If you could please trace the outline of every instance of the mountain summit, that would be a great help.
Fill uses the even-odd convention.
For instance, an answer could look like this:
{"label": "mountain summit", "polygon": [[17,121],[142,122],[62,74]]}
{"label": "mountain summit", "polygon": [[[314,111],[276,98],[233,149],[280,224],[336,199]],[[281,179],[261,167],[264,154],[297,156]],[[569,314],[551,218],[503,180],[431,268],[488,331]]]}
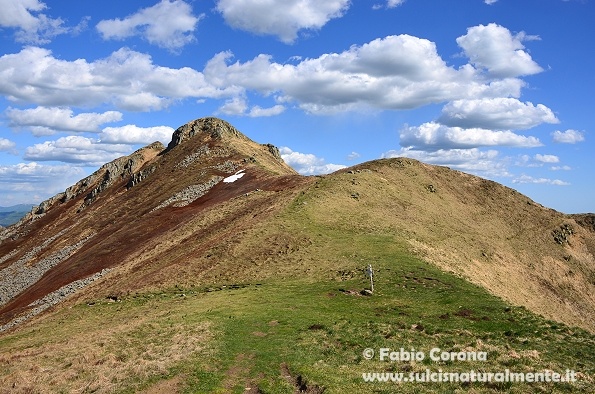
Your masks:
{"label": "mountain summit", "polygon": [[[117,267],[121,268],[166,238],[175,239],[174,232],[210,206],[262,189],[264,193],[282,190],[291,185],[306,181],[282,161],[277,148],[270,144],[262,145],[254,142],[223,120],[212,118],[201,118],[176,129],[167,148],[157,142],[104,165],[94,173],[36,207],[18,223],[2,231],[0,249],[0,325],[35,314],[95,280]],[[202,231],[208,233],[208,225]]]}

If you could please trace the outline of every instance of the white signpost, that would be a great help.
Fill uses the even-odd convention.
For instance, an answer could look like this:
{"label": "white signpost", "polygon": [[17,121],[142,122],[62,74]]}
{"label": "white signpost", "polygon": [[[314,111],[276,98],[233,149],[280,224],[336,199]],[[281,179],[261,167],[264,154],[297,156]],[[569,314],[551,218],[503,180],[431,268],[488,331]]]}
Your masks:
{"label": "white signpost", "polygon": [[371,286],[371,290],[372,292],[374,291],[373,274],[373,270],[371,264],[369,264],[366,271],[368,276],[370,277]]}

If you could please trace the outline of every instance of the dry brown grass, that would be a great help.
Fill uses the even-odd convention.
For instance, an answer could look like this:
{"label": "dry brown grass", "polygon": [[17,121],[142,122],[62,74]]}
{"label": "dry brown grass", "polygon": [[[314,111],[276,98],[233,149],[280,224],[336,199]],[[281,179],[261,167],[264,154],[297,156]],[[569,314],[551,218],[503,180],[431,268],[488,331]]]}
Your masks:
{"label": "dry brown grass", "polygon": [[166,376],[171,368],[181,361],[208,348],[208,341],[213,338],[207,322],[189,324],[174,310],[167,311],[156,309],[149,303],[134,307],[111,305],[80,306],[64,313],[46,316],[43,320],[43,329],[37,330],[32,326],[22,330],[17,337],[8,336],[9,343],[4,345],[0,354],[0,393],[53,393],[57,392],[82,393],[88,392],[109,393],[127,388],[135,388],[152,378]]}

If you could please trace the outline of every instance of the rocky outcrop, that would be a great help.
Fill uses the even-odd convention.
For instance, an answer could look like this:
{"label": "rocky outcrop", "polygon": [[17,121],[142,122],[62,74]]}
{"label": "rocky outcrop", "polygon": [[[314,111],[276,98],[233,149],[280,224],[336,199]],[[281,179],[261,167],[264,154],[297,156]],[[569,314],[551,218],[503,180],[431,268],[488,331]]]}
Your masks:
{"label": "rocky outcrop", "polygon": [[193,185],[189,186],[177,193],[172,196],[155,208],[154,207],[153,211],[172,205],[175,207],[182,207],[187,205],[206,194],[209,190],[224,178],[220,176],[213,176],[210,180],[206,182],[201,184]]}
{"label": "rocky outcrop", "polygon": [[244,139],[248,138],[246,137],[229,123],[220,119],[213,117],[206,117],[188,123],[180,127],[173,133],[171,142],[168,145],[164,153],[169,151],[190,138],[200,134],[205,134],[214,139],[220,139],[225,136],[231,136]]}
{"label": "rocky outcrop", "polygon": [[[79,210],[84,208],[94,202],[98,195],[108,188],[116,182],[128,178],[134,178],[133,172],[142,166],[146,160],[145,154],[148,151],[155,151],[159,152],[163,151],[164,147],[160,142],[156,142],[138,150],[128,156],[116,159],[111,162],[106,164],[99,169],[95,174],[102,174],[101,182],[96,186],[86,195],[83,203]],[[139,180],[136,183],[150,175],[154,169],[138,176]],[[131,184],[129,179],[127,185]]]}
{"label": "rocky outcrop", "polygon": [[207,145],[202,145],[191,154],[185,157],[183,160],[176,164],[175,168],[186,168],[202,158],[210,155],[211,151]]}
{"label": "rocky outcrop", "polygon": [[[65,203],[78,196],[87,193],[79,210],[84,208],[94,202],[98,195],[104,191],[117,181],[129,178],[133,178],[133,172],[139,169],[146,161],[148,157],[163,151],[165,148],[161,142],[155,142],[140,149],[128,156],[118,158],[104,165],[92,174],[66,189],[65,191],[54,196],[42,202],[23,218],[24,221],[34,220],[36,215],[43,215],[55,205]],[[146,178],[149,174],[146,173],[141,175],[142,179]]]}
{"label": "rocky outcrop", "polygon": [[128,190],[141,182],[145,179],[149,177],[155,171],[157,167],[156,165],[152,165],[152,166],[134,173],[130,178],[126,186]]}
{"label": "rocky outcrop", "polygon": [[555,242],[561,245],[569,243],[569,240],[570,236],[575,232],[569,224],[564,224],[559,228],[552,231],[552,234]]}
{"label": "rocky outcrop", "polygon": [[271,144],[267,143],[268,144],[262,144],[263,146],[267,148],[270,153],[278,160],[282,162],[283,162],[279,149],[275,146]]}

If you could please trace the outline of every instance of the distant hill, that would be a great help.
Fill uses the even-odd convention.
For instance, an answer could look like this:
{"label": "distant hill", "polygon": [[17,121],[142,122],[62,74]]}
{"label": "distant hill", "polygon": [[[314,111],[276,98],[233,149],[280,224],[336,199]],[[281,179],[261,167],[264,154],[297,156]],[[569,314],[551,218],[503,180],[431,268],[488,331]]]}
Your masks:
{"label": "distant hill", "polygon": [[0,207],[0,225],[5,227],[16,223],[23,217],[30,212],[34,205],[24,204],[13,205],[15,206],[4,207]]}
{"label": "distant hill", "polygon": [[[396,386],[362,383],[362,371],[420,372],[431,369],[499,371],[578,370],[582,381],[564,392],[590,392],[595,382],[595,321],[595,214],[567,215],[545,207],[503,185],[458,171],[405,158],[374,160],[323,176],[301,176],[284,163],[276,146],[254,142],[221,118],[200,118],[176,129],[167,148],[158,142],[102,166],[99,170],[41,204],[18,225],[0,231],[0,393],[16,387],[23,392],[292,392],[327,393],[394,392]],[[485,362],[381,362],[361,351],[385,347],[426,351],[438,346],[448,352],[486,351],[490,354]],[[462,383],[444,387],[447,392],[526,392],[530,387],[504,384],[482,385]],[[438,386],[398,385],[400,393],[434,392]],[[534,392],[558,392],[556,385],[530,386]],[[375,292],[369,292],[368,263],[374,267]]]}

